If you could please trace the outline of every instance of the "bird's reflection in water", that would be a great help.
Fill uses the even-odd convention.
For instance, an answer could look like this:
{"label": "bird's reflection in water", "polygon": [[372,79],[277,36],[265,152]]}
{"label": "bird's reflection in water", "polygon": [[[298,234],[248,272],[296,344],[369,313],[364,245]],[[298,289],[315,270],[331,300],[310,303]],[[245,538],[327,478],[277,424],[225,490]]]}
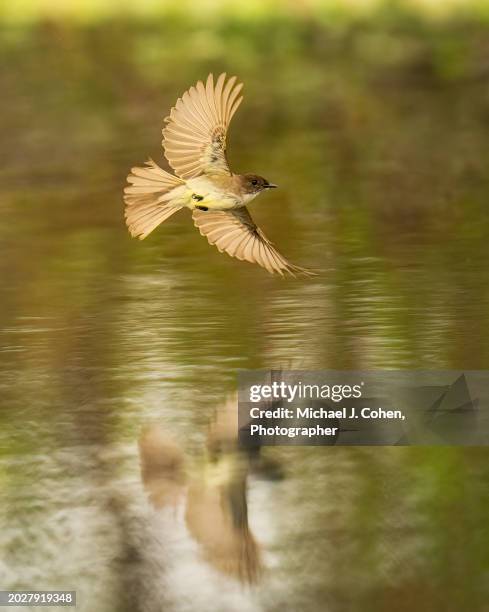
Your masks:
{"label": "bird's reflection in water", "polygon": [[[245,583],[254,583],[259,579],[262,569],[260,547],[250,529],[248,521],[247,484],[250,469],[257,469],[263,474],[263,463],[256,454],[252,458],[245,450],[238,448],[236,397],[221,406],[209,427],[205,453],[197,466],[190,465],[181,449],[162,427],[154,425],[144,430],[139,441],[142,480],[151,502],[157,508],[185,503],[185,520],[189,532],[200,545],[205,559],[217,569]],[[269,469],[270,475],[276,477],[276,473]]]}

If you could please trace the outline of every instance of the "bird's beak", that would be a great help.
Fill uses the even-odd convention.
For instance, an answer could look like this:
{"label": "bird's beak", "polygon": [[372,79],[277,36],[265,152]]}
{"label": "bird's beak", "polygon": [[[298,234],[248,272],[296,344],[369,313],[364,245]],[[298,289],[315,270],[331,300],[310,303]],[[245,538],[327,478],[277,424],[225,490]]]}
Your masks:
{"label": "bird's beak", "polygon": [[267,189],[276,188],[279,186],[275,184],[268,183],[265,187]]}

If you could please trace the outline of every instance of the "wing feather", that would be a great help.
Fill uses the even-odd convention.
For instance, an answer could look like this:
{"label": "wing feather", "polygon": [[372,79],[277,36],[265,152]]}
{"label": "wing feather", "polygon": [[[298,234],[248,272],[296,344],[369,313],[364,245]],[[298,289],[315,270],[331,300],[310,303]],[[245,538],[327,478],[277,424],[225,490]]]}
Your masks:
{"label": "wing feather", "polygon": [[242,260],[257,264],[265,268],[270,273],[277,273],[281,275],[288,274],[292,276],[302,275],[311,275],[315,273],[292,264],[280,254],[253,221],[247,209],[243,207],[232,211],[205,211],[193,210],[194,225],[199,229],[200,233],[208,239],[209,243],[216,246],[220,252],[225,252],[232,256]]}
{"label": "wing feather", "polygon": [[165,120],[167,124],[163,130],[163,146],[167,160],[177,175],[185,180],[203,174],[231,174],[226,157],[226,137],[230,122],[242,101],[243,97],[239,95],[243,84],[237,84],[234,76],[226,80],[225,72],[214,81],[213,74],[209,75],[205,84],[201,80],[187,90],[178,100]]}

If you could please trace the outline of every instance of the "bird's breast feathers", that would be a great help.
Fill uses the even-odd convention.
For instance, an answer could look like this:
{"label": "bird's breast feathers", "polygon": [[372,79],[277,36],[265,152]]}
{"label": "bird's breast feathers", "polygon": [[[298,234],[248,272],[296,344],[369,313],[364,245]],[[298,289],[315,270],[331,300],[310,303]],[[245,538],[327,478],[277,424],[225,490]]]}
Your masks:
{"label": "bird's breast feathers", "polygon": [[190,208],[203,207],[214,210],[229,210],[241,207],[245,205],[247,201],[236,189],[231,177],[219,177],[217,178],[204,176],[200,176],[195,178],[190,179],[186,182],[188,202],[187,205]]}

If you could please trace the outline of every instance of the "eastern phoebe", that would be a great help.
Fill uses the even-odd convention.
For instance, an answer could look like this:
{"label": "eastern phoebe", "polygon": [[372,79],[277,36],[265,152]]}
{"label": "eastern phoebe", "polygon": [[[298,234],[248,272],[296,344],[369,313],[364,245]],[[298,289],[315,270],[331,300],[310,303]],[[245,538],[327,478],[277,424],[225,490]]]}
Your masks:
{"label": "eastern phoebe", "polygon": [[126,222],[131,235],[143,239],[161,223],[184,206],[191,209],[195,225],[210,244],[236,258],[260,265],[271,273],[296,275],[300,274],[311,275],[315,273],[289,263],[275,248],[253,221],[246,206],[262,191],[277,187],[261,176],[253,174],[233,174],[229,168],[225,154],[228,125],[243,99],[239,95],[243,84],[236,84],[236,76],[226,81],[226,73],[219,76],[215,84],[211,73],[205,85],[200,81],[180,97],[166,119],[162,142],[165,156],[177,176],[169,174],[150,159],[145,166],[132,168],[124,193]]}

